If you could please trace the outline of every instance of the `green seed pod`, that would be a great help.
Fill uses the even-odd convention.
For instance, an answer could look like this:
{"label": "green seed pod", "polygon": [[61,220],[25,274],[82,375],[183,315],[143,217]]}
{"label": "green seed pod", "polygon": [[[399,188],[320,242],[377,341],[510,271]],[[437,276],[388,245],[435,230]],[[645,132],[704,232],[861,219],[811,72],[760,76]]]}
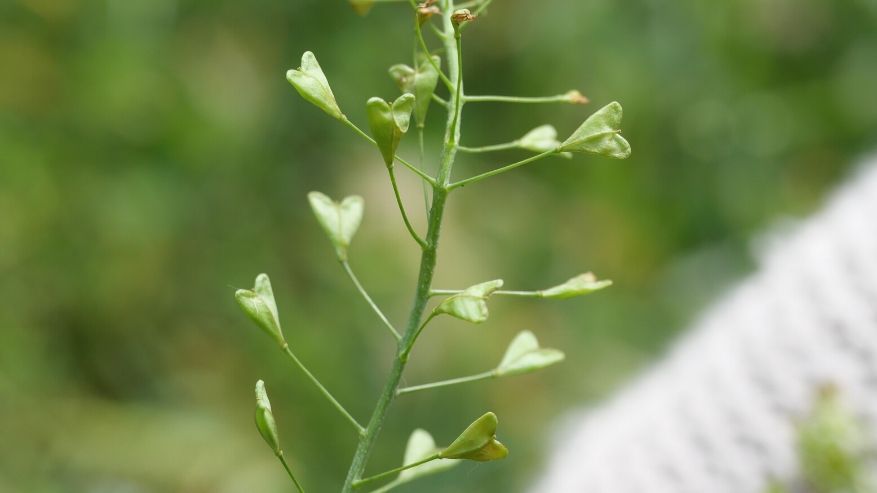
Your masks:
{"label": "green seed pod", "polygon": [[508,348],[496,371],[496,376],[506,376],[517,375],[532,372],[562,362],[565,357],[564,353],[555,349],[541,348],[535,335],[529,331],[522,331],[517,335]]}
{"label": "green seed pod", "polygon": [[415,101],[413,113],[417,125],[420,129],[424,127],[429,108],[439,79],[439,74],[436,68],[441,65],[441,58],[437,56],[431,56],[435,66],[423,55],[419,55],[417,70],[401,63],[390,67],[389,73],[401,91],[415,95]]}
{"label": "green seed pod", "polygon": [[561,144],[557,139],[557,130],[551,125],[542,125],[530,131],[517,141],[519,147],[539,153],[545,152],[551,150],[557,149]]}
{"label": "green seed pod", "polygon": [[287,79],[304,99],[315,105],[334,118],[341,120],[345,118],[338,105],[327,80],[317,60],[312,52],[308,51],[303,54],[300,68],[287,71]]}
{"label": "green seed pod", "polygon": [[487,320],[489,314],[486,301],[492,293],[502,287],[504,281],[500,280],[493,280],[470,287],[460,293],[451,296],[442,301],[436,308],[434,313],[439,314],[447,314],[460,319],[474,323],[481,323]]}
{"label": "green seed pod", "polygon": [[407,92],[395,100],[391,105],[379,97],[373,97],[367,101],[367,112],[370,129],[387,166],[391,167],[394,163],[396,150],[403,134],[407,132],[410,122],[410,117],[414,107],[415,97]]}
{"label": "green seed pod", "polygon": [[256,426],[261,436],[274,452],[278,456],[282,454],[276,424],[263,380],[258,380],[255,389],[256,403],[255,420]]}
{"label": "green seed pod", "polygon": [[279,320],[279,316],[270,281],[267,275],[263,273],[257,276],[253,290],[240,289],[235,292],[235,298],[241,308],[260,328],[277,341],[281,347],[286,347],[287,343],[284,338]]}
{"label": "green seed pod", "polygon": [[561,151],[594,153],[617,159],[627,159],[631,153],[630,145],[620,134],[620,128],[623,112],[621,105],[617,102],[613,102],[591,115],[561,146]]}
{"label": "green seed pod", "polygon": [[584,295],[603,289],[612,285],[612,280],[598,280],[593,273],[588,272],[572,278],[562,284],[540,291],[540,296],[544,298],[563,299]]}
{"label": "green seed pod", "polygon": [[364,200],[358,196],[348,196],[339,203],[321,193],[315,191],[308,194],[308,198],[312,209],[318,221],[326,233],[335,248],[336,254],[341,261],[346,261],[348,248],[361,223],[364,209]]}
{"label": "green seed pod", "polygon": [[496,415],[492,412],[488,412],[474,422],[450,445],[439,453],[439,458],[452,459],[463,459],[477,461],[490,461],[505,458],[508,454],[508,449],[494,437],[498,422]]}
{"label": "green seed pod", "polygon": [[397,64],[390,67],[388,70],[389,75],[394,81],[402,92],[414,94],[414,80],[416,73],[415,69],[405,64]]}

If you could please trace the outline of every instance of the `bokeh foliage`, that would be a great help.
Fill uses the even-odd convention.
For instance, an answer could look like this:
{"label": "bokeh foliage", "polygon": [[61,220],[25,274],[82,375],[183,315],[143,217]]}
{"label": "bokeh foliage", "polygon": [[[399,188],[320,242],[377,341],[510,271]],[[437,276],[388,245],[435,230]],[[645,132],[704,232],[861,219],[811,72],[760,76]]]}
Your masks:
{"label": "bokeh foliage", "polygon": [[[383,5],[359,19],[342,0],[5,0],[0,7],[0,369],[0,492],[282,491],[288,485],[252,425],[252,385],[259,377],[268,381],[285,451],[313,491],[331,491],[343,476],[355,442],[347,427],[237,310],[231,294],[263,270],[271,274],[289,343],[358,417],[370,410],[391,359],[392,343],[345,279],[307,207],[305,192],[316,188],[337,197],[358,192],[366,198],[366,216],[350,260],[374,296],[398,320],[406,311],[417,257],[399,220],[380,158],[371,147],[299,99],[283,77],[307,48],[317,53],[343,108],[362,125],[367,97],[396,98],[386,67],[410,60],[410,35],[406,9]],[[541,96],[580,88],[595,107],[471,105],[466,111],[466,146],[505,142],[544,122],[570,132],[588,111],[617,98],[626,108],[624,131],[636,151],[627,162],[589,157],[543,162],[458,193],[450,207],[439,263],[438,287],[459,287],[502,276],[510,289],[545,288],[588,268],[617,282],[612,289],[572,304],[494,299],[490,323],[477,327],[446,319],[428,330],[406,380],[411,384],[488,369],[519,330],[532,329],[541,340],[568,353],[565,364],[536,375],[424,393],[400,400],[373,461],[373,471],[396,465],[411,429],[424,426],[442,443],[487,407],[503,418],[503,440],[513,453],[502,463],[463,467],[415,486],[419,492],[452,492],[464,481],[475,491],[519,491],[539,466],[552,422],[573,406],[601,398],[650,358],[713,296],[751,267],[748,240],[778,214],[803,214],[817,207],[824,192],[877,141],[877,4],[873,0],[569,1],[496,0],[488,15],[466,32],[467,92]],[[518,153],[461,160],[457,175],[512,161]],[[411,209],[421,201],[415,179],[401,179]],[[413,142],[405,141],[400,153],[415,156]]]}

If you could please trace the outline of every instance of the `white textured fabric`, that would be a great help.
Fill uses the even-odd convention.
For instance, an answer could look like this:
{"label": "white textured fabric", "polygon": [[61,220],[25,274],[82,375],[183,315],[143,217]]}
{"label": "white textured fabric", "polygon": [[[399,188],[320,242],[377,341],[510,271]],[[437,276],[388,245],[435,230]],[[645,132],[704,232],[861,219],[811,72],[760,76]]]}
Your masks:
{"label": "white textured fabric", "polygon": [[761,250],[758,271],[711,308],[663,360],[605,405],[584,414],[563,429],[563,439],[552,453],[545,475],[530,489],[534,493],[763,493],[770,477],[787,481],[797,476],[794,421],[810,412],[818,387],[831,382],[839,388],[844,402],[868,428],[873,443],[877,443],[877,208],[877,160],[838,192],[821,212],[783,234],[775,234],[769,246]]}

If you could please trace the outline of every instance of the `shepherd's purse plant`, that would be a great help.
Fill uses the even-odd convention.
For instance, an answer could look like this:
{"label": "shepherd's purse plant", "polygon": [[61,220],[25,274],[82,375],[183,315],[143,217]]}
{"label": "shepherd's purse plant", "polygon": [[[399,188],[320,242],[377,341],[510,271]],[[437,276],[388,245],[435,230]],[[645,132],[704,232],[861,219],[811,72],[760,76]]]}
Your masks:
{"label": "shepherd's purse plant", "polygon": [[[463,34],[485,13],[492,0],[474,0],[455,5],[454,0],[426,0],[419,4],[412,0],[348,0],[357,11],[364,14],[377,2],[396,2],[410,6],[414,45],[412,65],[396,64],[388,72],[402,93],[392,101],[373,96],[365,102],[369,133],[352,122],[341,109],[315,54],[304,52],[300,67],[286,72],[289,83],[306,100],[375,146],[386,170],[405,227],[421,253],[419,272],[408,320],[399,326],[390,321],[369,295],[348,263],[353,239],[363,219],[364,200],[354,195],[336,201],[321,192],[311,192],[307,197],[318,222],[329,239],[341,267],[384,326],[396,347],[392,367],[368,421],[354,418],[303,364],[284,332],[269,277],[265,274],[257,275],[253,289],[239,289],[234,295],[243,312],[277,343],[280,349],[341,415],[360,438],[341,491],[367,490],[383,492],[426,475],[441,472],[463,461],[491,461],[505,458],[509,451],[496,437],[498,418],[492,411],[484,413],[453,439],[442,437],[447,446],[437,446],[433,437],[421,428],[412,432],[400,468],[365,476],[366,465],[377,441],[389,409],[395,398],[430,389],[533,372],[563,361],[565,355],[559,350],[541,347],[535,335],[526,329],[513,338],[497,367],[471,376],[407,387],[399,384],[417,339],[435,318],[449,316],[478,325],[488,320],[488,302],[492,296],[562,299],[589,294],[612,284],[586,272],[555,286],[535,291],[503,290],[503,280],[489,280],[464,289],[433,289],[433,279],[445,206],[452,192],[544,158],[587,153],[625,160],[630,154],[630,146],[620,133],[622,106],[614,101],[593,113],[562,142],[555,128],[545,124],[508,143],[479,147],[462,146],[461,134],[463,109],[468,104],[491,102],[522,104],[585,104],[589,101],[577,90],[547,97],[477,96],[464,92],[463,61]],[[451,179],[457,153],[485,153],[514,148],[531,153],[527,158],[470,177]],[[256,424],[259,432],[284,467],[299,493],[305,491],[286,460],[265,385],[261,380],[256,383]],[[396,181],[397,163],[421,178],[428,206],[426,231],[421,235],[410,221]],[[428,112],[435,106],[447,112],[442,149],[435,176],[425,170],[424,131]],[[417,165],[396,155],[400,142],[412,128],[417,132],[420,155]],[[434,35],[441,47],[430,48],[426,34]],[[439,85],[444,86],[446,96],[436,94]]]}

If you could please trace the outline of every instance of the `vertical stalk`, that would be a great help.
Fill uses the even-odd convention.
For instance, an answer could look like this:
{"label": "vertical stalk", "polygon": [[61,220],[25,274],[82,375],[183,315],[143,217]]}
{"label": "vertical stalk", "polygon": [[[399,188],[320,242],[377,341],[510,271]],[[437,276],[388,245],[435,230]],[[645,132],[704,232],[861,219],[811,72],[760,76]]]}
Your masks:
{"label": "vertical stalk", "polygon": [[398,346],[391,370],[365,431],[360,440],[341,493],[352,493],[354,483],[362,478],[367,462],[383,426],[388,410],[394,399],[429,298],[437,259],[437,250],[452,168],[460,139],[460,116],[462,109],[462,80],[457,40],[451,35],[454,31],[451,15],[454,9],[454,0],[441,0],[444,30],[446,35],[443,39],[449,67],[449,79],[456,81],[449,105],[452,110],[448,117],[441,165],[434,188],[425,243],[422,253],[416,290],[408,321]]}

